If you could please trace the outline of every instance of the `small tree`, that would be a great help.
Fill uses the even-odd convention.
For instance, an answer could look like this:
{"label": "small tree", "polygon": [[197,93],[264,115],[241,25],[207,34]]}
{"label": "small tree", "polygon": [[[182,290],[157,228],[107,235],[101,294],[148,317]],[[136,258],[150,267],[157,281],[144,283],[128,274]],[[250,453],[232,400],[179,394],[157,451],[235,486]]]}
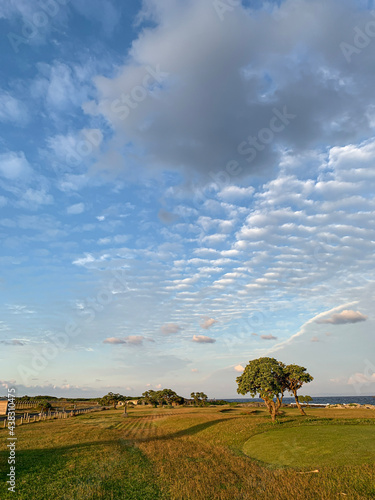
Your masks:
{"label": "small tree", "polygon": [[304,383],[308,383],[312,381],[313,377],[308,373],[304,367],[293,364],[285,366],[286,388],[290,393],[294,395],[297,407],[302,415],[306,415],[305,411],[300,404],[297,392],[302,386]]}
{"label": "small tree", "polygon": [[307,395],[305,396],[299,396],[299,401],[307,404],[308,407],[309,403],[314,399],[311,396]]}
{"label": "small tree", "polygon": [[46,413],[50,411],[52,409],[52,405],[47,401],[43,401],[38,405],[38,409],[40,409],[41,413]]}
{"label": "small tree", "polygon": [[191,395],[194,401],[194,405],[197,406],[197,405],[202,406],[204,406],[206,403],[208,398],[206,394],[202,392],[192,392]]}
{"label": "small tree", "polygon": [[194,401],[194,405],[195,407],[198,403],[199,398],[198,395],[199,393],[192,392],[190,396],[191,396],[191,397]]}
{"label": "small tree", "polygon": [[[268,410],[271,416],[272,422],[276,422],[276,416],[281,405],[286,383],[284,370],[285,366],[274,358],[266,357],[262,357],[249,362],[241,376],[236,378],[238,385],[237,392],[243,395],[250,393],[253,398],[257,393],[265,403]],[[276,403],[273,399],[276,398]]]}
{"label": "small tree", "polygon": [[205,393],[201,392],[197,395],[199,395],[199,402],[200,406],[205,406],[207,403],[208,396]]}

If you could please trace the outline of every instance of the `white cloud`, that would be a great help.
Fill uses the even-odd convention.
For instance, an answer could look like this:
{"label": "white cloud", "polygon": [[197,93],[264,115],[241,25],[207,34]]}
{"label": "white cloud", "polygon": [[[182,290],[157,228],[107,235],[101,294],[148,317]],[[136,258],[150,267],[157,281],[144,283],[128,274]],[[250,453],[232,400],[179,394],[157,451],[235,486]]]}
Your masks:
{"label": "white cloud", "polygon": [[9,180],[13,180],[21,178],[24,179],[30,176],[32,172],[32,170],[29,163],[25,157],[24,153],[22,151],[17,153],[15,152],[9,152],[0,154],[0,176],[2,176]]}
{"label": "white cloud", "polygon": [[132,335],[122,338],[111,337],[104,340],[103,343],[110,344],[122,344],[137,345],[141,345],[143,344],[143,340],[145,340],[143,336],[135,335]]}
{"label": "white cloud", "polygon": [[355,323],[365,321],[369,318],[365,315],[364,315],[358,311],[350,310],[345,310],[340,313],[334,313],[331,317],[324,319],[320,319],[316,320],[316,323],[323,324],[336,324],[334,325],[341,324]]}
{"label": "white cloud", "polygon": [[161,326],[161,331],[164,335],[168,335],[178,333],[181,329],[181,327],[177,324],[171,323],[169,323]]}
{"label": "white cloud", "polygon": [[7,304],[7,309],[13,314],[35,314],[35,311],[31,309],[29,309],[26,305],[12,304]]}
{"label": "white cloud", "polygon": [[52,195],[47,193],[45,190],[39,190],[28,188],[21,198],[17,203],[20,206],[33,210],[38,208],[42,205],[49,205],[53,203],[54,199]]}
{"label": "white cloud", "polygon": [[17,339],[13,339],[11,340],[1,340],[0,343],[6,345],[12,345],[21,346],[25,345],[25,343]]}
{"label": "white cloud", "polygon": [[78,108],[87,98],[90,87],[88,83],[90,78],[96,69],[93,65],[92,60],[88,60],[85,65],[70,65],[56,60],[52,64],[42,63],[38,63],[37,66],[39,73],[36,79],[31,83],[31,93],[35,101],[39,99],[44,103],[48,112],[56,119],[59,119],[55,112],[63,112],[73,108]]}
{"label": "white cloud", "polygon": [[255,191],[255,188],[251,186],[247,187],[242,187],[231,185],[223,188],[218,194],[219,198],[225,200],[225,201],[236,202],[240,200],[245,200],[250,201]]}
{"label": "white cloud", "polygon": [[85,266],[86,264],[95,262],[97,260],[90,254],[86,254],[86,256],[82,258],[76,259],[77,260],[73,261],[73,264],[81,266]]}
{"label": "white cloud", "polygon": [[218,321],[212,318],[205,318],[203,322],[201,323],[200,324],[201,328],[205,329],[209,329],[210,328]]}
{"label": "white cloud", "polygon": [[199,335],[194,335],[192,340],[193,342],[202,343],[215,343],[216,341],[216,340],[207,336]]}
{"label": "white cloud", "polygon": [[79,203],[69,206],[66,210],[67,214],[71,215],[75,215],[83,213],[85,211],[85,207],[84,203]]}
{"label": "white cloud", "polygon": [[294,334],[286,340],[279,343],[275,345],[272,349],[267,352],[272,353],[277,351],[289,344],[294,340],[299,337],[303,335],[307,332],[309,327],[318,320],[326,316],[327,314],[334,313],[346,307],[353,305],[358,302],[354,301],[331,309],[331,310],[324,312],[314,316],[304,323],[297,333]]}
{"label": "white cloud", "polygon": [[26,123],[28,120],[28,114],[25,107],[23,103],[16,99],[8,93],[4,92],[0,92],[0,121],[4,122],[8,122],[21,125]]}
{"label": "white cloud", "polygon": [[126,343],[132,345],[142,345],[143,343],[144,337],[142,336],[136,335],[132,335],[127,337],[126,338]]}
{"label": "white cloud", "polygon": [[264,340],[277,340],[277,337],[273,336],[275,335],[269,334],[263,334],[265,335],[261,335],[260,338]]}
{"label": "white cloud", "polygon": [[348,385],[352,385],[357,386],[367,385],[371,383],[375,383],[375,372],[371,375],[363,373],[358,372],[350,376],[347,382]]}
{"label": "white cloud", "polygon": [[240,364],[238,366],[237,364],[234,368],[234,370],[240,373],[242,373],[244,371],[244,367]]}
{"label": "white cloud", "polygon": [[111,337],[104,340],[103,343],[110,344],[126,344],[126,340],[124,339],[113,337]]}

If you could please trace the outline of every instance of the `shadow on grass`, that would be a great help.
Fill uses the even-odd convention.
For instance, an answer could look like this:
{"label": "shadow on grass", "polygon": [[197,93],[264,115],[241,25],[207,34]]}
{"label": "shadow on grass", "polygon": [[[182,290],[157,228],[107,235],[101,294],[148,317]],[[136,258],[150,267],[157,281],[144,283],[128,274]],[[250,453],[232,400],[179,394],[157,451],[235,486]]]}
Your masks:
{"label": "shadow on grass", "polygon": [[[41,500],[53,498],[59,498],[68,500],[88,498],[94,499],[105,498],[125,498],[129,500],[157,499],[164,498],[159,488],[151,461],[137,448],[129,445],[122,439],[94,441],[50,448],[25,450],[17,450],[17,471],[16,476],[17,498],[24,500],[35,498]],[[4,478],[9,471],[7,460],[9,455],[7,451],[0,453],[1,474]],[[0,499],[15,498],[7,491],[5,481],[0,486]]]}
{"label": "shadow on grass", "polygon": [[229,420],[232,420],[232,417],[224,420],[219,419],[213,420],[199,424],[193,426],[176,432],[167,434],[160,436],[152,436],[145,438],[137,438],[136,441],[146,442],[153,441],[160,441],[172,439],[181,437],[186,436],[190,436],[196,434],[205,430],[219,423],[226,422]]}
{"label": "shadow on grass", "polygon": [[[26,450],[16,450],[17,468],[17,476],[19,477],[30,472],[34,472],[42,467],[46,467],[51,470],[55,467],[64,467],[68,461],[72,459],[72,454],[78,450],[82,450],[88,452],[96,447],[106,445],[115,446],[119,444],[119,440],[108,440],[104,441],[97,441],[57,447]],[[9,456],[9,451],[0,451],[0,472],[3,468],[8,471],[9,466],[7,461]]]}

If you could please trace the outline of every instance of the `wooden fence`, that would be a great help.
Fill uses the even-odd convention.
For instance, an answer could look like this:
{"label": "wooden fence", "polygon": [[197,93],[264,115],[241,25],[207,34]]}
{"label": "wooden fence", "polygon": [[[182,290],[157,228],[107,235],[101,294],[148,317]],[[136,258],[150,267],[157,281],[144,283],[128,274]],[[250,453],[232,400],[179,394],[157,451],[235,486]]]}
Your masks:
{"label": "wooden fence", "polygon": [[[97,408],[85,409],[77,409],[69,411],[55,411],[44,413],[40,413],[37,415],[30,415],[29,413],[25,412],[22,416],[18,415],[16,417],[16,426],[42,421],[48,420],[59,419],[64,419],[91,412],[101,411],[102,407]],[[3,428],[7,427],[8,419],[4,419],[3,424]]]}

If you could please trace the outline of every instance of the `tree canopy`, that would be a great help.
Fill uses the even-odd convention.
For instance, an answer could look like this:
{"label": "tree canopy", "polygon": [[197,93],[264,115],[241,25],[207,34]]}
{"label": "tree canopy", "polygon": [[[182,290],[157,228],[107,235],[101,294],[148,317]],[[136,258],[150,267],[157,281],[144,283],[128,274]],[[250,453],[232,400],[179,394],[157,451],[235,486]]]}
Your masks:
{"label": "tree canopy", "polygon": [[180,396],[174,391],[171,389],[166,388],[158,391],[151,390],[145,391],[142,395],[146,404],[150,404],[154,406],[166,404],[170,406],[173,403],[184,404],[184,398]]}
{"label": "tree canopy", "polygon": [[287,382],[287,389],[290,393],[294,395],[295,400],[301,414],[305,416],[305,413],[301,405],[300,405],[297,393],[297,390],[301,388],[304,383],[308,383],[312,381],[313,377],[307,372],[305,367],[293,364],[285,366],[285,370]]}

